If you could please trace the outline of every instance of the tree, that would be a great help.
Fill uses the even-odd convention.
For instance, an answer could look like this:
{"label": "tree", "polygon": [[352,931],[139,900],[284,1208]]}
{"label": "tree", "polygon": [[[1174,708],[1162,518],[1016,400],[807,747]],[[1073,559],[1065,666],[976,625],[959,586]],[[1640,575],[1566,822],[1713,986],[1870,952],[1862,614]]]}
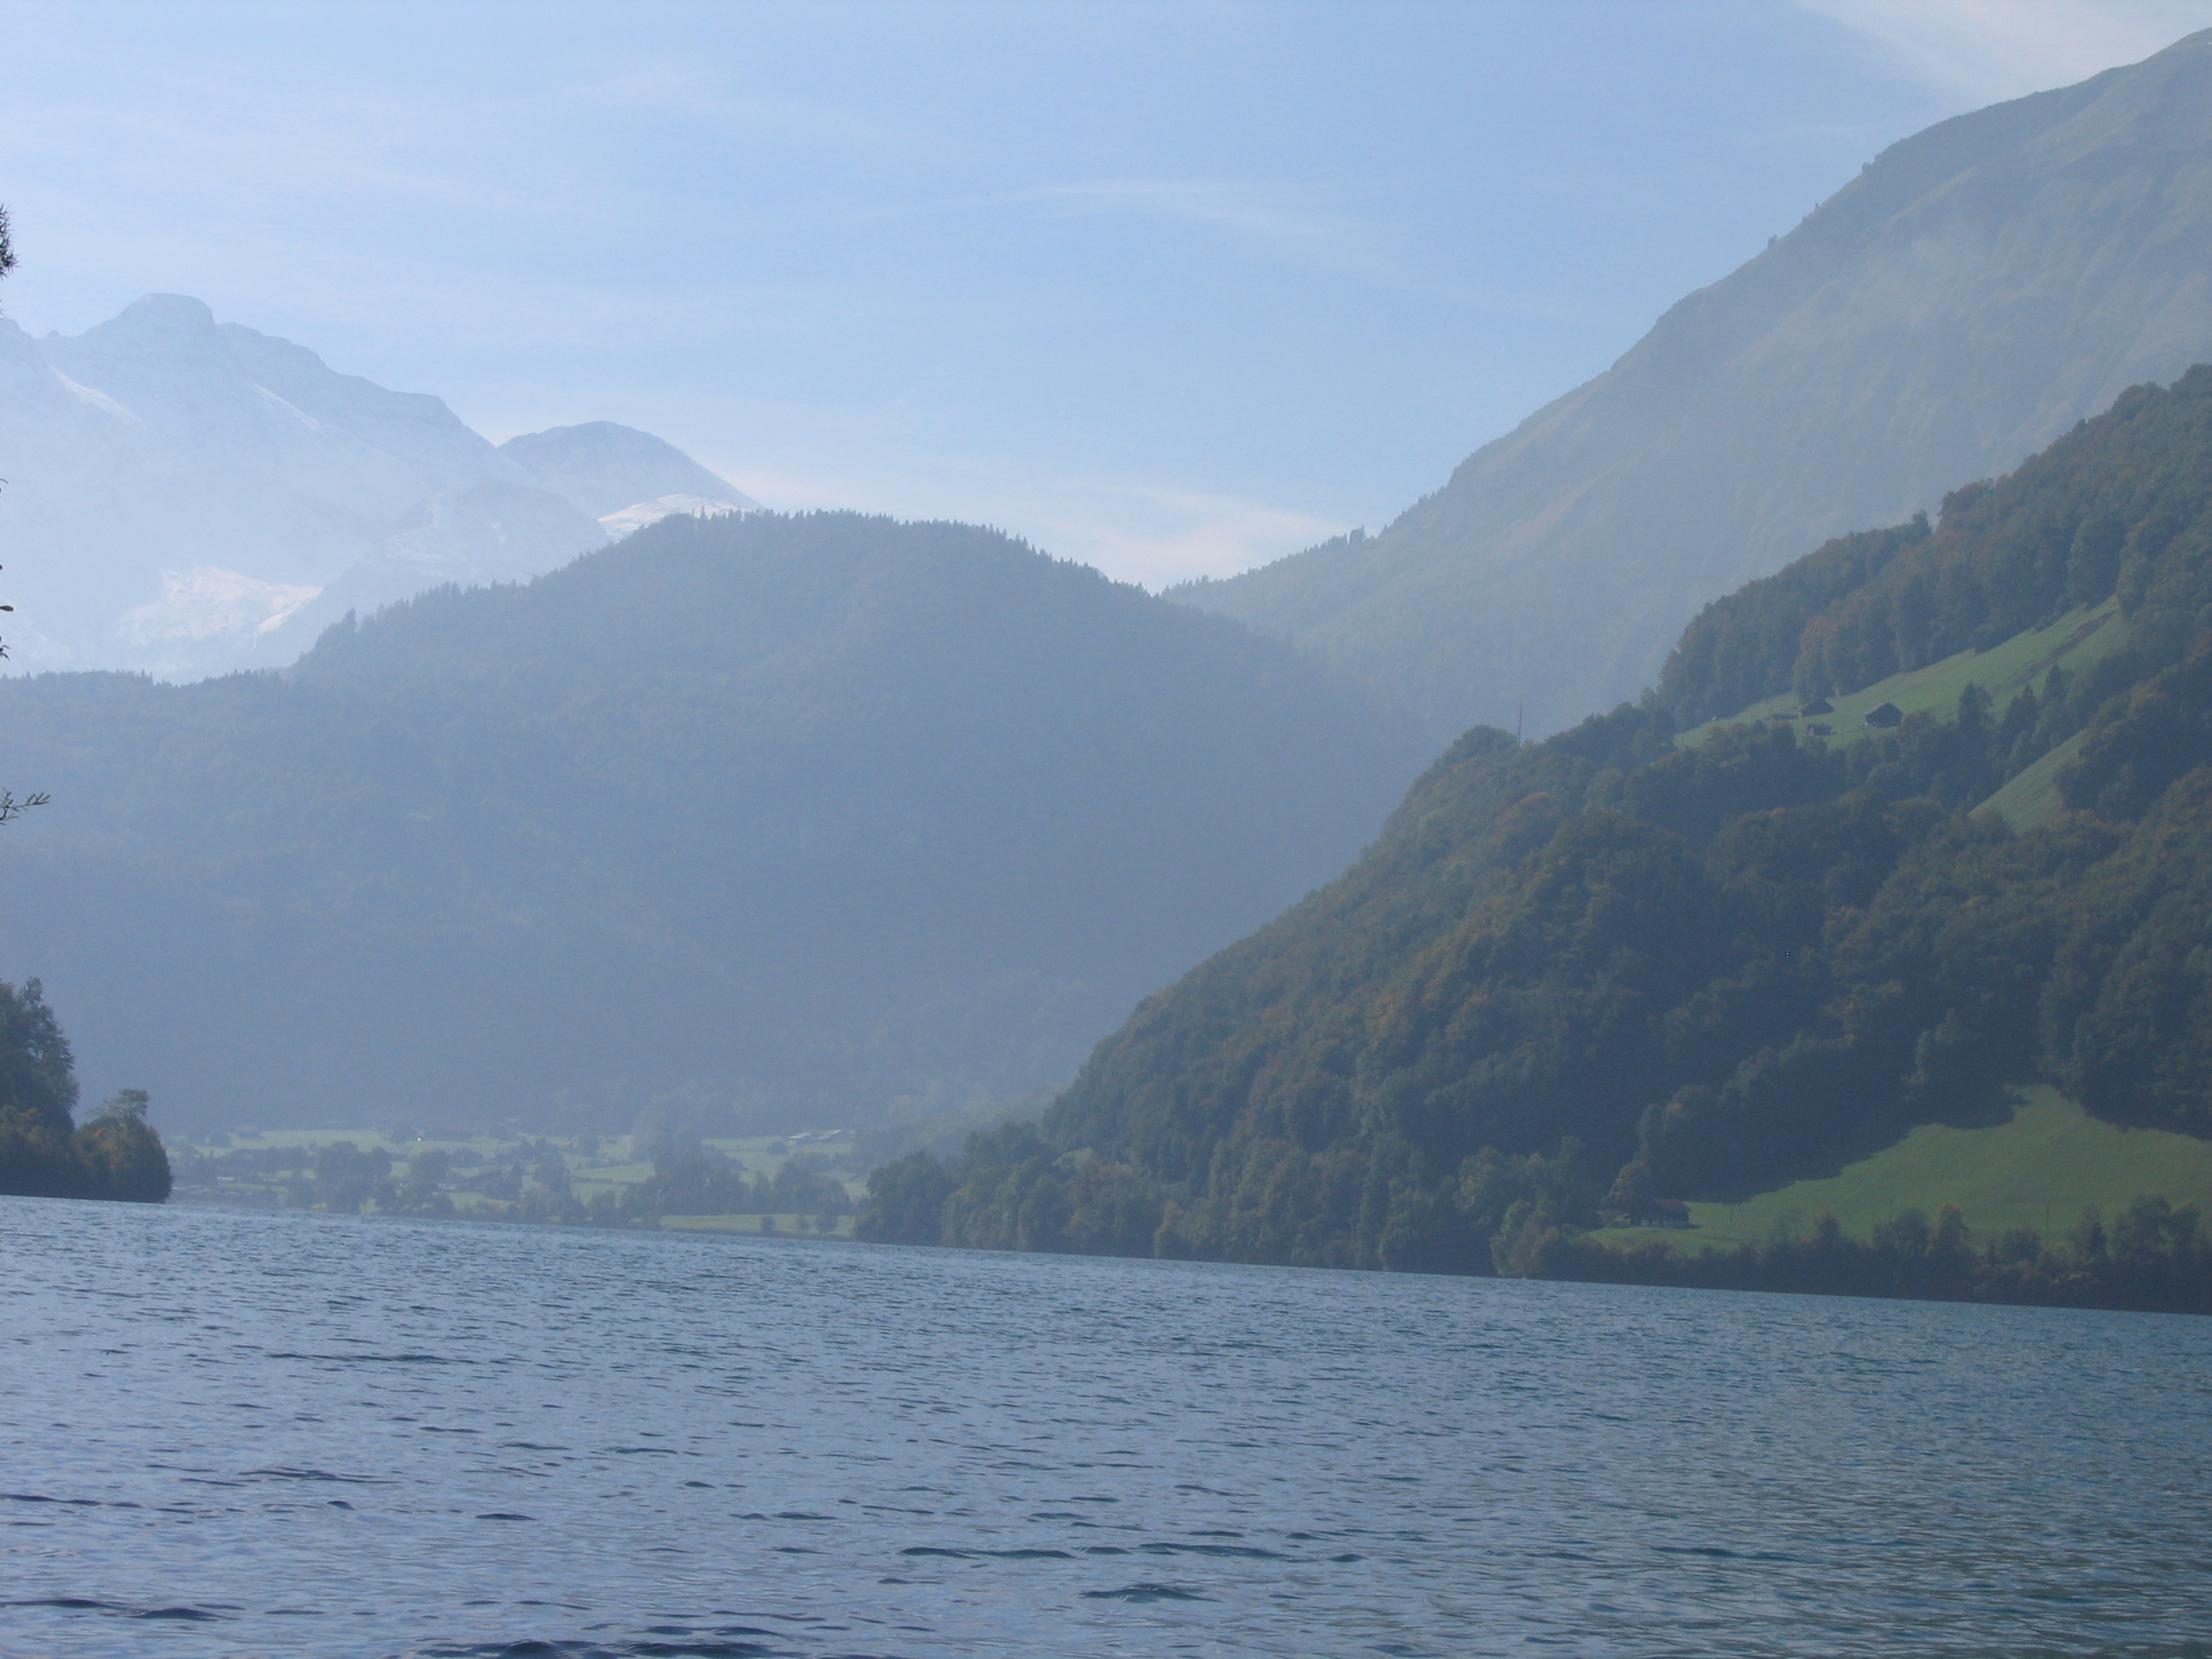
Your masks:
{"label": "tree", "polygon": [[114,1097],[82,1128],[74,1126],[71,1115],[78,1097],[70,1045],[34,978],[17,988],[0,981],[0,1193],[32,1196],[162,1202],[171,1192],[171,1170],[158,1133],[145,1121],[148,1097],[143,1091],[125,1091]]}
{"label": "tree", "polygon": [[[9,790],[0,787],[0,825],[10,822],[31,808],[48,804],[52,797],[43,793],[35,793],[19,799]],[[5,656],[4,645],[0,645],[0,656]]]}
{"label": "tree", "polygon": [[81,1171],[71,1142],[71,1112],[78,1096],[69,1042],[43,998],[41,983],[33,978],[18,990],[0,981],[0,1192],[35,1196],[71,1196],[81,1184]]}
{"label": "tree", "polygon": [[931,1153],[922,1150],[878,1168],[869,1177],[869,1202],[861,1215],[856,1231],[858,1237],[870,1242],[933,1244],[942,1242],[944,1206],[957,1183]]}
{"label": "tree", "polygon": [[159,1203],[168,1198],[173,1179],[161,1140],[146,1121],[149,1097],[144,1090],[123,1090],[112,1097],[75,1136],[78,1153],[96,1180],[100,1195],[118,1200]]}

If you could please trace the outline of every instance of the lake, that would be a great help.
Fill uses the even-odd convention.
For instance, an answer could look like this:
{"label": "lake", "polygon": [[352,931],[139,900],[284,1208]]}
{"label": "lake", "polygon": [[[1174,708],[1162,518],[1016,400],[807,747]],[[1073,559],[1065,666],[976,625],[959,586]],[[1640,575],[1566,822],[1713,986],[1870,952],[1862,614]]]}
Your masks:
{"label": "lake", "polygon": [[2212,1624],[2212,1320],[1409,1277],[0,1199],[1,1650],[11,1655],[842,1656],[1488,1655],[2203,1655]]}

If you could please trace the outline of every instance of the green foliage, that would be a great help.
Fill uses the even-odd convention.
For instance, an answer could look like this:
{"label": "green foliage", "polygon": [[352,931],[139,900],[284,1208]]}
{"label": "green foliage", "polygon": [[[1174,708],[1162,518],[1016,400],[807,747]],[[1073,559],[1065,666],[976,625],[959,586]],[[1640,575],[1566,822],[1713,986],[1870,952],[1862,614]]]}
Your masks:
{"label": "green foliage", "polygon": [[1684,726],[1729,715],[1757,702],[1794,690],[1802,636],[1810,622],[1887,571],[1900,555],[1919,547],[1930,534],[1924,514],[1904,526],[1840,537],[1770,577],[1760,579],[1711,604],[1690,623],[1664,666],[1656,696]]}
{"label": "green foliage", "polygon": [[0,981],[0,1194],[163,1202],[171,1190],[171,1172],[160,1138],[145,1120],[148,1099],[143,1091],[122,1091],[80,1129],[71,1118],[78,1096],[71,1049],[35,978],[17,988]]}
{"label": "green foliage", "polygon": [[122,1200],[159,1203],[169,1198],[173,1184],[171,1169],[160,1138],[145,1119],[149,1102],[146,1091],[125,1089],[112,1097],[75,1137],[78,1156],[91,1174],[94,1188],[102,1196]]}
{"label": "green foliage", "polygon": [[1820,1217],[1809,1236],[1786,1229],[1767,1242],[1698,1253],[1681,1253],[1658,1241],[1621,1248],[1563,1231],[1552,1236],[1528,1264],[1533,1276],[1618,1283],[2125,1309],[2148,1311],[2212,1314],[2212,1234],[2193,1206],[2176,1206],[2160,1195],[2132,1200],[2109,1230],[2092,1206],[2066,1241],[2048,1240],[2035,1229],[2021,1228],[1994,1235],[1976,1247],[1957,1206],[1943,1205],[1932,1220],[1923,1210],[1908,1209],[1875,1227],[1868,1241],[1847,1237],[1831,1214]]}
{"label": "green foliage", "polygon": [[1960,1204],[1978,1237],[2023,1226],[2046,1229],[2087,1205],[2117,1212],[2139,1194],[2159,1194],[2212,1211],[2212,1141],[2154,1128],[2118,1125],[2092,1116],[2049,1085],[2014,1090],[2008,1114],[2000,1121],[1922,1124],[1899,1140],[1828,1176],[1789,1183],[1736,1203],[1693,1202],[1686,1206],[1692,1229],[1668,1235],[1677,1248],[1694,1249],[1764,1241],[1780,1225],[1829,1212],[1856,1237],[1906,1206],[1934,1211],[1948,1201]]}
{"label": "green foliage", "polygon": [[[381,1137],[363,1141],[347,1135],[320,1140],[310,1133],[262,1146],[234,1146],[204,1152],[187,1144],[181,1148],[175,1168],[178,1188],[197,1203],[441,1218],[465,1213],[471,1218],[629,1225],[658,1214],[632,1202],[626,1185],[594,1209],[575,1194],[565,1150],[550,1139],[523,1138],[485,1153],[474,1146],[417,1147],[403,1158]],[[412,1137],[404,1130],[393,1138],[404,1143]],[[587,1136],[578,1146],[596,1148]]]}
{"label": "green foliage", "polygon": [[2102,708],[2085,732],[2075,760],[2059,780],[2061,794],[2069,807],[2092,809],[2110,818],[2139,818],[2183,774],[2212,763],[2212,635],[2201,636],[2187,659],[2141,682]]}
{"label": "green foliage", "polygon": [[[1952,494],[1932,534],[1923,522],[1843,538],[1713,605],[1685,633],[1653,697],[1685,728],[1788,690],[1803,698],[1838,695],[1969,650],[1984,650],[2117,592],[2130,628],[2131,660],[2115,670],[2128,681],[2179,660],[2212,621],[2212,367],[2197,367],[2171,388],[2138,386],[1998,484],[1978,483]],[[2106,684],[2094,699],[2100,703],[2121,685]]]}
{"label": "green foliage", "polygon": [[2070,912],[2043,1001],[2041,1030],[2057,1080],[2088,1109],[2107,1118],[2212,1136],[2212,768],[2199,768],[2169,787],[2122,849],[2093,872]]}
{"label": "green foliage", "polygon": [[614,1210],[620,1219],[653,1219],[665,1215],[705,1216],[796,1213],[833,1216],[852,1212],[854,1206],[842,1184],[805,1158],[786,1160],[773,1175],[748,1178],[742,1167],[695,1155],[656,1170],[655,1176],[622,1192]]}
{"label": "green foliage", "polygon": [[40,1196],[76,1196],[87,1184],[87,1174],[74,1146],[72,1114],[78,1093],[69,1044],[44,996],[39,980],[27,981],[20,991],[0,981],[0,1192]]}
{"label": "green foliage", "polygon": [[[409,1158],[404,1179],[381,1182],[376,1194],[378,1209],[397,1214],[434,1217],[450,1216],[456,1212],[453,1201],[445,1188],[453,1170],[450,1156],[442,1151],[430,1150]],[[560,1190],[564,1194],[568,1190],[565,1168],[561,1177]]]}
{"label": "green foliage", "polygon": [[376,1196],[379,1186],[392,1169],[392,1158],[380,1148],[363,1149],[349,1141],[339,1141],[317,1149],[303,1179],[295,1185],[294,1201],[301,1207],[315,1207],[343,1213],[357,1213]]}
{"label": "green foliage", "polygon": [[54,1129],[66,1129],[78,1097],[71,1048],[45,997],[41,982],[32,978],[17,989],[0,982],[0,1109]]}
{"label": "green foliage", "polygon": [[855,1235],[865,1241],[893,1243],[933,1244],[944,1242],[944,1206],[957,1184],[930,1152],[918,1151],[880,1165],[869,1175],[869,1200],[860,1218]]}

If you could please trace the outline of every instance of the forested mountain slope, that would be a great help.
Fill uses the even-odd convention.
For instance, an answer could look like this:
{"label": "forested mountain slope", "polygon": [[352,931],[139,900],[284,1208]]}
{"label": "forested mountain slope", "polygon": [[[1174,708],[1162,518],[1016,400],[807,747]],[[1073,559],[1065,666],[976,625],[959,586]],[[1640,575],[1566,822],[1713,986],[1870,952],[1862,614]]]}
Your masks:
{"label": "forested mountain slope", "polygon": [[1232,580],[1178,589],[1174,597],[1289,638],[1412,702],[1441,744],[1476,720],[1511,728],[1524,701],[1528,730],[1541,735],[1638,693],[1700,605],[1841,533],[1932,508],[1946,491],[2010,467],[2136,382],[2169,380],[2212,355],[2212,31],[2134,66],[1946,122],[1889,149],[1796,228],[1731,276],[1682,300],[1610,371],[1558,400],[1463,463],[1446,484],[1376,536],[1340,539]]}
{"label": "forested mountain slope", "polygon": [[[1484,1272],[1510,1265],[1528,1235],[1674,1200],[1735,1197],[1839,1168],[1923,1123],[2001,1116],[2008,1085],[2049,1079],[2101,1117],[2212,1137],[2212,369],[2197,368],[2171,390],[2139,388],[2006,480],[1954,495],[1936,523],[1841,540],[1711,609],[1686,634],[1655,693],[1536,744],[1477,727],[1418,781],[1376,845],[1346,876],[1149,1000],[1095,1054],[1042,1121],[982,1135],[949,1171],[915,1158],[880,1172],[875,1235],[1039,1248]],[[2057,665],[1998,705],[1969,677],[1950,711],[1821,738],[1806,719],[1735,724],[1679,742],[1722,698],[1834,693],[1982,647],[1995,661],[2011,635],[2116,599],[2122,633],[2075,674]],[[2002,786],[2078,737],[2060,783],[2069,811],[2024,834],[1975,809]]]}
{"label": "forested mountain slope", "polygon": [[436,592],[327,635],[292,672],[173,686],[114,674],[0,681],[8,776],[54,796],[0,842],[9,902],[0,975],[41,977],[94,1085],[146,1087],[169,1123],[514,1123],[620,1131],[655,1097],[676,1097],[711,1130],[870,1121],[892,1109],[1008,1097],[1060,1082],[1141,995],[1339,872],[1372,834],[1425,756],[1410,724],[1273,642],[978,529],[854,515],[668,520],[525,586]]}

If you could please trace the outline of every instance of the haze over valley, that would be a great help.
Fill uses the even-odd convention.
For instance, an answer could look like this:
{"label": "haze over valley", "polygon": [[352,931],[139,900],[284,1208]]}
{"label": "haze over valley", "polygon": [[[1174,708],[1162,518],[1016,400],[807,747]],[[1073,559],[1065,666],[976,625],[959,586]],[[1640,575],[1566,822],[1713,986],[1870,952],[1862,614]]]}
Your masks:
{"label": "haze over valley", "polygon": [[2197,1652],[2212,1450],[2198,1420],[2212,1334],[2212,0],[1533,7],[793,5],[257,10],[214,0],[174,10],[17,8],[0,82],[0,1241],[9,1262],[9,1634],[51,1654],[1005,1659],[1140,1653],[2050,1654]]}
{"label": "haze over valley", "polygon": [[95,1085],[149,1087],[176,1121],[204,1126],[380,1123],[624,1133],[656,1097],[684,1101],[703,1129],[748,1133],[1015,1100],[1060,1083],[1137,1000],[1334,874],[1370,836],[1425,753],[1410,720],[1279,644],[977,529],[833,515],[673,516],[526,586],[439,591],[331,629],[286,672],[168,685],[114,673],[0,681],[12,756],[54,796],[0,850],[15,890],[3,971],[40,977],[70,1019]]}

